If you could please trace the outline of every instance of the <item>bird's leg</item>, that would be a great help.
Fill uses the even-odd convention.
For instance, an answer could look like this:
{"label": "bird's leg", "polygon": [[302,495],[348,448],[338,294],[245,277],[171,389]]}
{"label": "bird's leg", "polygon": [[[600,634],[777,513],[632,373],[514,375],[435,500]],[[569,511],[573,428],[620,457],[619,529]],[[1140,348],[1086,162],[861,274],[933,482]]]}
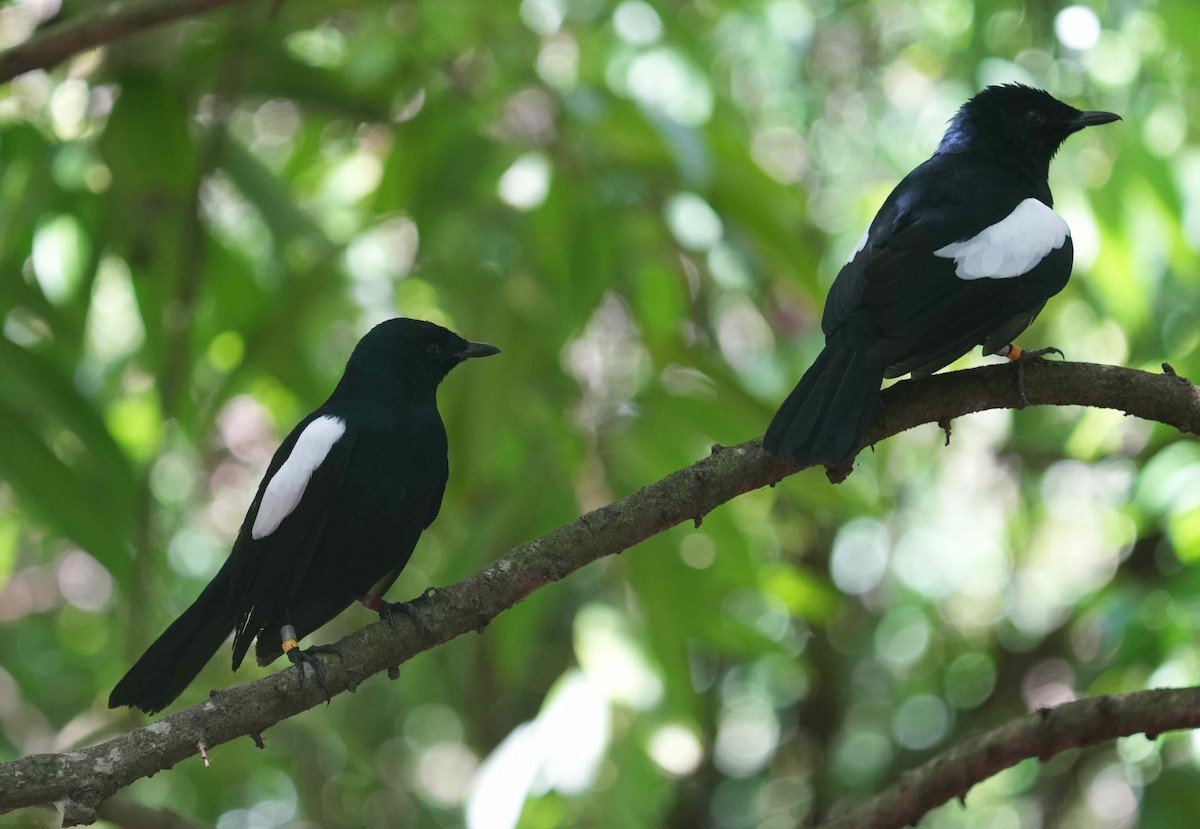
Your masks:
{"label": "bird's leg", "polygon": [[325,680],[325,670],[321,659],[317,658],[317,654],[331,653],[341,659],[341,654],[337,649],[331,646],[312,646],[303,650],[299,647],[294,627],[290,624],[286,624],[281,628],[282,650],[292,664],[296,666],[298,671],[298,685],[302,691],[306,672],[305,666],[311,667],[318,686],[325,697],[326,704],[330,704],[331,696]]}
{"label": "bird's leg", "polygon": [[383,602],[382,597],[395,582],[403,568],[402,566],[394,569],[374,584],[370,588],[360,601],[363,606],[369,610],[378,613]]}
{"label": "bird's leg", "polygon": [[1021,408],[1032,405],[1026,394],[1024,371],[1024,364],[1033,361],[1040,360],[1050,354],[1056,354],[1061,358],[1065,358],[1064,352],[1055,347],[1049,347],[1033,350],[1025,350],[1014,344],[1010,344],[996,351],[995,353],[1008,359],[1015,365],[1017,372],[1017,382]]}

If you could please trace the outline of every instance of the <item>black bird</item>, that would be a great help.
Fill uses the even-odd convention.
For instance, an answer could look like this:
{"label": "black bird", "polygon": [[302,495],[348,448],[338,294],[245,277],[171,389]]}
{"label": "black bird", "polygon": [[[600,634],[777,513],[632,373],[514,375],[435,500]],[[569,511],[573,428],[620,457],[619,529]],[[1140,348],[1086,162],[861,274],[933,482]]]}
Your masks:
{"label": "black bird", "polygon": [[932,374],[981,343],[985,354],[1002,354],[1019,363],[1057,349],[1023,352],[1012,342],[1067,282],[1072,268],[1072,244],[1068,224],[1055,212],[1047,178],[1050,161],[1066,138],[1081,128],[1120,120],[1115,113],[1077,110],[1043,91],[1016,84],[987,87],[964,104],[952,120],[934,155],[906,176],[881,207],[830,290],[821,322],[827,345],[777,412],[764,437],[764,449],[802,465],[839,465],[856,448],[877,405],[882,380],[910,373],[914,378]]}
{"label": "black bird", "polygon": [[449,371],[466,359],[499,353],[495,346],[467,341],[442,327],[419,320],[393,319],[377,325],[357,345],[336,388],[325,403],[297,424],[276,452],[244,520],[228,560],[191,606],[159,637],[112,691],[108,707],[131,706],[152,714],[175,700],[233,631],[233,670],[239,667],[253,639],[259,664],[266,664],[285,652],[294,663],[311,659],[295,643],[357,601],[384,614],[394,607],[380,601],[406,564],[421,533],[438,514],[448,476],[447,437],[436,404],[436,388]]}

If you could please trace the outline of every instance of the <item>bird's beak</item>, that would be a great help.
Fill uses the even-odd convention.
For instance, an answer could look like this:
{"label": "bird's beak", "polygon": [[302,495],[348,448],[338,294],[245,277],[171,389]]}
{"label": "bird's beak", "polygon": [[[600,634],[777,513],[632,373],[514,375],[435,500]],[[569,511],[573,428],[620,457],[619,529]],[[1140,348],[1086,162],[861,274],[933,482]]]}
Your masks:
{"label": "bird's beak", "polygon": [[454,354],[454,356],[462,360],[474,358],[486,357],[500,353],[500,349],[494,345],[478,342],[468,342],[467,347],[461,351]]}
{"label": "bird's beak", "polygon": [[1090,126],[1099,125],[1121,120],[1121,117],[1117,114],[1105,111],[1084,111],[1067,122],[1068,126],[1075,130],[1082,129]]}

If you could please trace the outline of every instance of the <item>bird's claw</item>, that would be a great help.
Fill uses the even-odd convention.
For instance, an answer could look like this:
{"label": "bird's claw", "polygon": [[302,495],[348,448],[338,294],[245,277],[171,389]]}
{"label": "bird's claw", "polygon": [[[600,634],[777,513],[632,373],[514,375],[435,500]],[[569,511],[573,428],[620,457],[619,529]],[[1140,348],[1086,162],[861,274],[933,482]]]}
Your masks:
{"label": "bird's claw", "polygon": [[1016,367],[1018,392],[1020,401],[1020,409],[1031,405],[1031,401],[1027,398],[1024,371],[1024,364],[1044,359],[1047,355],[1055,354],[1065,361],[1065,355],[1063,351],[1055,347],[1049,347],[1033,350],[1025,350],[1010,344],[1003,353]]}
{"label": "bird's claw", "polygon": [[306,671],[306,666],[311,667],[318,687],[323,695],[327,706],[331,701],[331,694],[327,686],[324,666],[322,660],[318,658],[318,654],[331,654],[342,660],[342,655],[334,646],[311,646],[307,649],[293,648],[287,651],[286,655],[290,662],[297,667],[298,687],[303,690]]}
{"label": "bird's claw", "polygon": [[380,604],[378,612],[381,619],[390,623],[394,622],[400,615],[409,619],[417,630],[422,639],[427,641],[431,639],[433,635],[431,631],[421,618],[416,604],[425,601],[434,593],[434,588],[430,587],[419,597],[411,602],[398,602],[392,603],[384,602]]}
{"label": "bird's claw", "polygon": [[1031,350],[1023,350],[1017,358],[1017,362],[1027,362],[1042,359],[1051,354],[1055,354],[1065,361],[1065,356],[1064,352],[1056,347],[1046,347],[1041,349]]}
{"label": "bird's claw", "polygon": [[314,654],[329,655],[335,657],[339,662],[343,661],[343,656],[340,649],[336,645],[330,644],[325,645],[313,645],[304,650],[306,654]]}

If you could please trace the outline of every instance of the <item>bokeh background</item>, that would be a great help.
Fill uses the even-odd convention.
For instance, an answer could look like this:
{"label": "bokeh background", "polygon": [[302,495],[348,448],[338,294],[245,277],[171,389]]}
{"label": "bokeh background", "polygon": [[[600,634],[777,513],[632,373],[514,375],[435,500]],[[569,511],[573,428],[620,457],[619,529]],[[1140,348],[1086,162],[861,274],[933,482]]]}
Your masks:
{"label": "bokeh background", "polygon": [[[0,759],[88,744],[146,721],[104,708],[114,681],[219,568],[276,442],[330,391],[357,336],[390,315],[426,318],[503,347],[503,356],[455,371],[440,390],[453,467],[445,506],[391,596],[401,599],[466,576],[510,548],[728,444],[754,438],[820,347],[822,296],[864,226],[899,177],[930,154],[954,108],[984,84],[1020,80],[1126,119],[1071,139],[1052,167],[1052,185],[1075,238],[1076,276],[1025,337],[1025,345],[1059,345],[1070,358],[1200,375],[1200,10],[1193,0],[1053,2],[1002,0],[625,0],[249,3],[128,39],[0,85]],[[267,732],[264,752],[242,740],[136,784],[120,796],[226,829],[285,827],[798,827],[814,813],[873,792],[942,747],[1035,708],[1086,695],[1200,682],[1200,443],[1114,412],[1063,409],[987,413],[956,421],[950,446],[932,425],[880,444],[838,488],[812,469],[541,590],[479,634],[460,639]],[[1193,827],[1200,810],[1200,736],[1179,733],[1023,763],[928,817],[926,827]],[[0,44],[90,8],[83,0],[26,0],[0,5]],[[175,707],[262,673],[253,666],[234,676],[221,655]],[[372,620],[357,607],[312,639],[326,642]],[[50,811],[0,815],[3,827],[54,825]]]}

